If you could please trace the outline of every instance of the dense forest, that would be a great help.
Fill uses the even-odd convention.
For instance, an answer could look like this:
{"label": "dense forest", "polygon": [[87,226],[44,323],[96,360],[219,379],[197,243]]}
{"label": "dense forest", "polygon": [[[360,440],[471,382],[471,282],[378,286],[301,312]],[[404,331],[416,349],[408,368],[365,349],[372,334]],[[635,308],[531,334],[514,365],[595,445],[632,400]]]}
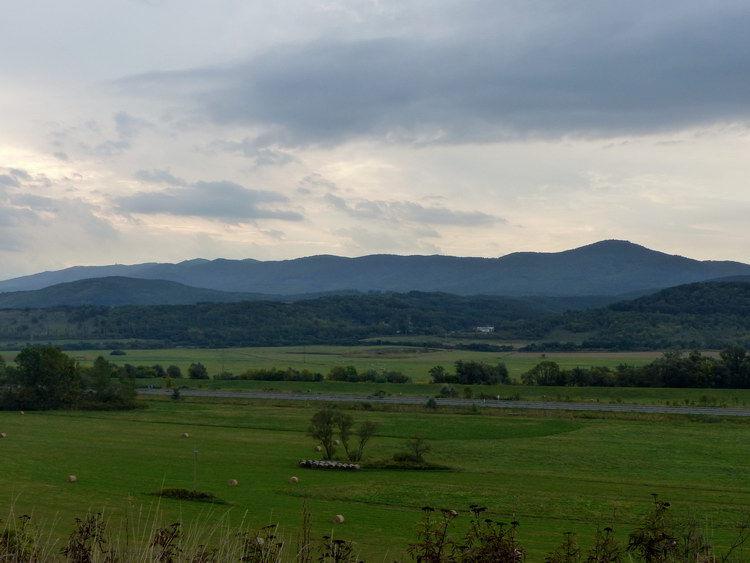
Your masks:
{"label": "dense forest", "polygon": [[[415,343],[445,346],[477,346],[481,349],[499,349],[503,341],[515,341],[531,350],[590,349],[635,350],[679,348],[684,349],[721,349],[733,345],[750,346],[750,282],[717,282],[682,285],[632,300],[592,309],[550,313],[549,301],[487,296],[466,297],[442,293],[413,292],[402,294],[336,295],[292,302],[257,301],[236,303],[207,303],[192,305],[58,307],[50,309],[0,309],[0,340],[6,348],[17,349],[28,343],[52,343],[66,348],[85,347],[162,347],[183,346],[206,347],[269,346],[309,344],[352,344],[367,340],[409,336]],[[495,328],[491,334],[478,333],[479,326]],[[475,343],[467,344],[467,336]]]}
{"label": "dense forest", "polygon": [[343,344],[358,343],[362,338],[401,335],[442,335],[458,331],[473,331],[476,327],[496,324],[509,327],[544,314],[530,303],[502,297],[462,297],[448,294],[411,292],[407,294],[332,296],[295,302],[277,302],[263,301],[221,304],[217,303],[177,306],[67,307],[44,309],[0,310],[0,340],[17,342],[67,340],[106,341],[121,340],[124,348],[134,340],[147,341],[149,346],[173,345],[216,347],[338,343]]}

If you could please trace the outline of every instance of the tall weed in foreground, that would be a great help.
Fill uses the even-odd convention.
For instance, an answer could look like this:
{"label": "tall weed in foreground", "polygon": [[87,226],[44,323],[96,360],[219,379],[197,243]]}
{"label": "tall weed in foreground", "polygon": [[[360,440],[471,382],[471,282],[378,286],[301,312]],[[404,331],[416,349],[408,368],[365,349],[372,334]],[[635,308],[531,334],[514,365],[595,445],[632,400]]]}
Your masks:
{"label": "tall weed in foreground", "polygon": [[[306,500],[302,506],[302,528],[293,542],[288,541],[275,524],[256,529],[245,525],[244,516],[240,523],[229,523],[228,513],[221,514],[217,523],[207,524],[211,514],[185,527],[179,522],[163,523],[157,509],[140,510],[135,517],[128,516],[118,532],[110,533],[108,520],[98,513],[75,519],[72,530],[62,546],[43,536],[28,515],[8,517],[0,534],[0,563],[222,563],[231,561],[257,563],[364,563],[357,552],[356,544],[348,540],[327,535],[315,541],[311,537],[311,515]],[[575,533],[566,532],[559,546],[545,557],[530,561],[550,563],[735,563],[748,561],[746,554],[739,555],[740,549],[750,537],[750,518],[744,518],[737,523],[735,540],[721,554],[708,541],[706,531],[695,518],[681,518],[671,512],[671,506],[654,495],[653,504],[641,521],[627,536],[627,545],[620,545],[612,528],[598,530],[590,547],[579,545]],[[519,539],[519,522],[506,523],[488,518],[486,508],[472,504],[469,508],[469,523],[462,523],[458,511],[425,507],[416,529],[416,540],[405,548],[409,558],[418,563],[526,563],[527,553]]]}
{"label": "tall weed in foreground", "polygon": [[27,515],[22,515],[5,527],[0,535],[0,560],[13,562],[30,561],[35,561],[37,558],[38,543],[31,529],[30,522],[31,517]]}

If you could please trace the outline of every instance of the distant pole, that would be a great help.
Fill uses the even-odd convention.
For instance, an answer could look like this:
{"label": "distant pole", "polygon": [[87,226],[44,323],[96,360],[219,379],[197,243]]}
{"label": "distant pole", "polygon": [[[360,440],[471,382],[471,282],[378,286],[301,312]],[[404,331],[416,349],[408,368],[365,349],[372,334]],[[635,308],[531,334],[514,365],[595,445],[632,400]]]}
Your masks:
{"label": "distant pole", "polygon": [[194,453],[193,474],[193,490],[197,492],[197,480],[198,460],[198,456],[199,450],[195,446],[193,452]]}

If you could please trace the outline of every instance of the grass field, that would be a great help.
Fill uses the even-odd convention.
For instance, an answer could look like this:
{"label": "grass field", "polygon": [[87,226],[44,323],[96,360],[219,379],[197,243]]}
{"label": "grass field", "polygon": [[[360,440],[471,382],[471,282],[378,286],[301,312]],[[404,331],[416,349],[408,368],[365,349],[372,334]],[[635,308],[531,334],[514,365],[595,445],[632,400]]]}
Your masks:
{"label": "grass field", "polygon": [[[359,472],[326,472],[297,468],[298,459],[316,456],[306,430],[310,417],[320,404],[272,404],[250,401],[193,399],[184,401],[152,400],[148,409],[124,412],[0,412],[0,431],[8,434],[0,443],[0,494],[8,516],[31,514],[33,523],[59,540],[72,529],[73,518],[102,510],[115,528],[126,519],[144,529],[180,520],[199,537],[221,523],[258,527],[277,521],[291,543],[301,528],[302,504],[306,498],[312,513],[314,538],[330,533],[354,541],[366,561],[408,561],[403,549],[415,539],[414,530],[424,505],[462,510],[455,527],[462,529],[468,522],[464,510],[473,502],[488,506],[490,518],[521,521],[521,541],[530,551],[529,561],[541,561],[545,553],[561,542],[563,532],[575,531],[583,544],[588,544],[596,526],[614,526],[622,540],[650,507],[651,493],[658,493],[681,514],[697,516],[718,544],[726,544],[733,535],[732,526],[750,502],[750,424],[727,422],[707,423],[672,417],[626,420],[571,417],[567,415],[524,416],[483,413],[478,415],[404,410],[384,411],[350,411],[357,421],[373,420],[381,427],[366,454],[369,459],[388,458],[402,449],[404,440],[418,433],[426,437],[433,448],[426,458],[453,467],[452,471],[363,470]],[[229,504],[211,505],[160,499],[147,495],[164,487],[192,487],[197,457],[197,488],[215,493]],[[330,517],[343,513],[346,522],[333,526]],[[238,487],[227,487],[227,479],[238,479]],[[297,485],[288,482],[292,474],[301,477]],[[65,481],[70,473],[78,477],[76,484]]]}
{"label": "grass field", "polygon": [[[605,366],[614,367],[622,363],[633,365],[645,365],[661,354],[652,352],[616,353],[570,353],[546,354],[479,352],[460,350],[427,349],[418,347],[378,346],[294,346],[286,347],[208,349],[171,349],[127,350],[125,356],[109,356],[108,351],[96,350],[73,351],[68,353],[84,365],[92,363],[100,354],[115,364],[149,365],[160,364],[164,367],[174,364],[180,367],[185,374],[191,362],[201,362],[206,366],[209,374],[214,375],[224,371],[238,374],[250,368],[287,368],[304,369],[325,374],[335,365],[354,365],[358,371],[387,369],[400,371],[418,383],[429,381],[429,369],[436,365],[442,365],[451,372],[455,360],[471,360],[495,364],[504,361],[512,377],[516,378],[543,360],[554,360],[566,369],[578,366]],[[5,361],[11,361],[16,353],[4,352]]]}
{"label": "grass field", "polygon": [[[284,368],[307,369],[325,374],[335,365],[353,365],[360,371],[372,368],[401,371],[412,378],[414,384],[392,384],[324,382],[320,383],[196,380],[182,379],[178,385],[213,389],[246,390],[272,390],[301,393],[343,393],[369,396],[379,392],[416,396],[427,398],[439,394],[442,385],[429,385],[429,368],[441,364],[450,371],[456,360],[473,360],[494,364],[504,361],[515,381],[520,380],[520,375],[541,361],[551,359],[567,369],[579,366],[616,366],[620,364],[645,365],[662,355],[656,352],[547,353],[495,353],[449,350],[426,350],[418,348],[386,346],[301,346],[260,348],[128,350],[124,356],[112,356],[102,350],[85,350],[68,353],[83,365],[91,365],[100,354],[115,364],[179,366],[184,375],[192,362],[203,362],[211,376],[226,371],[238,374],[249,368]],[[477,397],[481,394],[528,400],[562,400],[618,403],[663,404],[702,404],[736,406],[750,406],[750,390],[710,389],[597,388],[506,386],[472,386],[472,394]],[[144,379],[137,382],[139,386],[163,386],[165,382],[159,379]],[[16,353],[4,352],[4,358],[10,363]],[[456,386],[463,397],[463,386]]]}

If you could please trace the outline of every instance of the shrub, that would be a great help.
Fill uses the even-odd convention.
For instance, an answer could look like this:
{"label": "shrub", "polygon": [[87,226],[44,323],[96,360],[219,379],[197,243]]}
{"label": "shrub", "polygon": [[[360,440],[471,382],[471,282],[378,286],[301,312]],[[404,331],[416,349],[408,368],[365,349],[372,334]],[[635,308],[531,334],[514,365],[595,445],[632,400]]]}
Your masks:
{"label": "shrub", "polygon": [[214,504],[226,504],[226,502],[216,497],[213,493],[181,488],[163,488],[158,493],[154,493],[156,496],[179,500],[213,503]]}

